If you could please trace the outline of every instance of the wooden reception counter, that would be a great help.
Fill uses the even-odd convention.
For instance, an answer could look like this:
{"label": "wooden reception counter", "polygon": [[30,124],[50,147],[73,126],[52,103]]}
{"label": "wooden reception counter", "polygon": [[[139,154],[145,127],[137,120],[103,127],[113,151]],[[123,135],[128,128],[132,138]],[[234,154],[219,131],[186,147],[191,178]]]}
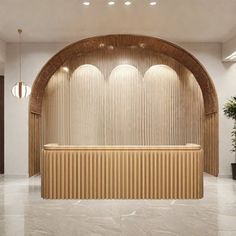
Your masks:
{"label": "wooden reception counter", "polygon": [[196,145],[176,146],[72,146],[45,145],[41,159],[42,191],[42,197],[46,199],[198,199],[203,197],[203,152],[200,146]]}

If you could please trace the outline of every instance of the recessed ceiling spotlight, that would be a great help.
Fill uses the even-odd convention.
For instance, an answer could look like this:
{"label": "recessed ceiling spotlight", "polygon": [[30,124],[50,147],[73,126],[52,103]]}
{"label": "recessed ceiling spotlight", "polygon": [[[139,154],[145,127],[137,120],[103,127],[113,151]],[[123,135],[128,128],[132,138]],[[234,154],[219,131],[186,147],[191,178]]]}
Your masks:
{"label": "recessed ceiling spotlight", "polygon": [[104,43],[100,43],[99,46],[99,48],[104,48],[105,46],[105,44]]}
{"label": "recessed ceiling spotlight", "polygon": [[64,70],[62,71],[69,72],[69,68],[65,66],[61,68]]}
{"label": "recessed ceiling spotlight", "polygon": [[114,48],[114,46],[113,45],[109,45],[108,48],[109,50],[113,50]]}
{"label": "recessed ceiling spotlight", "polygon": [[83,5],[88,6],[90,5],[90,2],[89,1],[85,1],[84,3],[83,1]]}
{"label": "recessed ceiling spotlight", "polygon": [[131,5],[133,3],[130,1],[126,1],[123,3],[127,6]]}
{"label": "recessed ceiling spotlight", "polygon": [[157,2],[156,1],[152,1],[149,3],[152,7],[153,6],[157,5]]}
{"label": "recessed ceiling spotlight", "polygon": [[108,5],[112,6],[110,5],[115,5],[115,1],[110,1],[109,0]]}
{"label": "recessed ceiling spotlight", "polygon": [[145,48],[146,44],[145,46],[145,43],[139,43],[139,47],[141,48]]}

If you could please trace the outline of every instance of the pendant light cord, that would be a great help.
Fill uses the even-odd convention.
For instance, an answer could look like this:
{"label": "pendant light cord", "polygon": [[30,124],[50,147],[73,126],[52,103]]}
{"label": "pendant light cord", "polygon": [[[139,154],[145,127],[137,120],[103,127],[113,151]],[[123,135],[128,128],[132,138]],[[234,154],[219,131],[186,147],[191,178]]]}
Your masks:
{"label": "pendant light cord", "polygon": [[21,36],[22,30],[20,29],[18,29],[19,37],[19,80],[21,83],[21,58],[22,60],[21,55]]}

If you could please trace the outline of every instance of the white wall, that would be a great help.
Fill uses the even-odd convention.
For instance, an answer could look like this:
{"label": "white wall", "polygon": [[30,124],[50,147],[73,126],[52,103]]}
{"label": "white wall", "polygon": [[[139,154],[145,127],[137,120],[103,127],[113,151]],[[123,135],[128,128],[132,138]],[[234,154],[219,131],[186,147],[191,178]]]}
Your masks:
{"label": "white wall", "polygon": [[[231,55],[236,52],[236,36],[231,39],[227,41],[222,44],[222,60],[226,61],[230,60],[230,59],[225,59],[227,58]],[[234,61],[236,62],[236,57],[232,60],[232,58],[231,61]]]}
{"label": "white wall", "polygon": [[4,41],[0,40],[0,75],[4,75],[4,66],[6,58],[6,43]]}
{"label": "white wall", "polygon": [[[17,48],[17,44],[7,44],[7,54],[5,80],[5,173],[10,175],[26,175],[28,172],[28,99],[24,100],[16,100],[11,94],[11,89],[12,87],[19,77],[18,73]],[[230,168],[230,163],[233,159],[233,154],[230,152],[231,148],[231,142],[230,133],[233,125],[232,121],[225,118],[222,112],[222,106],[230,96],[236,95],[236,64],[222,63],[221,60],[221,44],[216,44],[204,43],[200,44],[198,43],[194,44],[182,43],[181,45],[195,55],[202,63],[206,67],[214,82],[219,96],[220,112],[220,175],[228,175],[231,173]],[[31,86],[37,74],[50,57],[53,55],[66,44],[24,44],[22,49],[23,53],[22,76],[23,80]]]}
{"label": "white wall", "polygon": [[220,175],[231,175],[231,168],[230,164],[234,159],[234,154],[229,150],[232,150],[231,141],[231,133],[233,126],[233,121],[226,118],[222,112],[222,108],[227,99],[228,99],[232,96],[236,96],[236,63],[228,62],[222,62],[221,45],[214,43],[205,43],[197,44],[189,43],[180,44],[191,53],[196,56],[207,70],[213,81],[215,85],[218,96],[220,113],[219,118],[219,144],[220,166]]}
{"label": "white wall", "polygon": [[[19,78],[19,67],[18,48],[17,44],[7,44],[6,56],[5,79],[5,174],[10,175],[28,175],[28,104],[29,98],[25,99],[19,100],[12,96],[11,91],[12,88]],[[30,86],[32,86],[33,82],[43,65],[58,51],[66,45],[61,44],[22,44],[22,80],[26,82]]]}

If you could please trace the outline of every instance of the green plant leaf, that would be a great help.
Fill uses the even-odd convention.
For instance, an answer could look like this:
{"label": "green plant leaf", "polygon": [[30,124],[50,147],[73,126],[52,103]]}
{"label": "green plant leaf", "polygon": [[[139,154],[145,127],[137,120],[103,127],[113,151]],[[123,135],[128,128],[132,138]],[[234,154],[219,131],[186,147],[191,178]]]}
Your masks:
{"label": "green plant leaf", "polygon": [[235,122],[234,128],[233,129],[231,133],[233,149],[231,150],[234,152],[236,152],[236,96],[232,97],[230,100],[229,99],[226,103],[223,108],[223,111],[226,117],[233,119]]}

